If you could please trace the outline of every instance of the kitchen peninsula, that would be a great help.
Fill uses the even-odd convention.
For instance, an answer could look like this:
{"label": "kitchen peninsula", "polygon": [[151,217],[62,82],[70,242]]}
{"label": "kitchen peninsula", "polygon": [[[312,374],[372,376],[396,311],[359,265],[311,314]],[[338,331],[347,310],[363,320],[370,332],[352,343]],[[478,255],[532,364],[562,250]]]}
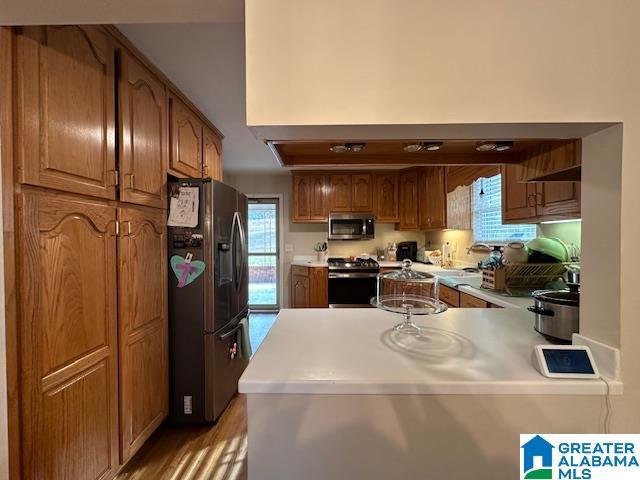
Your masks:
{"label": "kitchen peninsula", "polygon": [[[344,309],[282,310],[273,328],[239,382],[240,392],[248,395],[249,471],[258,471],[266,478],[462,478],[471,463],[498,462],[502,471],[517,476],[517,459],[509,453],[519,432],[593,432],[602,431],[603,399],[608,387],[602,380],[554,380],[543,377],[531,366],[530,357],[534,345],[547,343],[532,327],[530,314],[524,309],[508,308],[500,309],[450,309],[439,315],[419,317],[417,322],[425,327],[423,337],[402,337],[390,329],[399,316],[375,309]],[[610,394],[622,394],[622,382],[609,380]],[[568,413],[577,407],[588,413],[578,423]],[[465,464],[454,461],[464,449]]]}

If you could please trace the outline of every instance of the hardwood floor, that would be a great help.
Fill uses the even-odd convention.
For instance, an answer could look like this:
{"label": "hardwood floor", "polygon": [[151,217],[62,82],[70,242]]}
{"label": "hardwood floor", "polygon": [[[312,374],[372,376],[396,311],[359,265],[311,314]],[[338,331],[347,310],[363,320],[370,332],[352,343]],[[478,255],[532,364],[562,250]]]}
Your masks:
{"label": "hardwood floor", "polygon": [[247,480],[247,443],[246,398],[242,395],[236,395],[216,425],[191,427],[175,426],[164,426],[152,436],[133,459],[127,464],[116,478],[118,480],[136,480],[141,479],[170,480]]}

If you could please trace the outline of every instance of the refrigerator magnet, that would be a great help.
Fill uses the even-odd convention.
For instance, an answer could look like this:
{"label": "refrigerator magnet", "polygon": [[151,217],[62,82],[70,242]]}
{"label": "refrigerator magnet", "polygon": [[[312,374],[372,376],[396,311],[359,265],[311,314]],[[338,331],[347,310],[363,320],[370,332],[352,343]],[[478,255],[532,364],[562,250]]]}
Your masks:
{"label": "refrigerator magnet", "polygon": [[171,267],[178,281],[177,287],[182,288],[190,284],[204,272],[206,266],[204,261],[197,260],[192,262],[193,255],[188,252],[184,258],[178,255],[172,256],[170,260]]}

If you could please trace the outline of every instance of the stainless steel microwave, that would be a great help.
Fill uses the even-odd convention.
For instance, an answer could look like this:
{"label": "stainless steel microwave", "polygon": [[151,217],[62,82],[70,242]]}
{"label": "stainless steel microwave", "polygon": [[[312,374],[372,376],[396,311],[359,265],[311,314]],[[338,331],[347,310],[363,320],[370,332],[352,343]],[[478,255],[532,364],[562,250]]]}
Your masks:
{"label": "stainless steel microwave", "polygon": [[329,214],[328,230],[328,240],[358,240],[371,239],[375,238],[375,224],[374,215],[370,213],[347,213],[343,214],[335,213]]}

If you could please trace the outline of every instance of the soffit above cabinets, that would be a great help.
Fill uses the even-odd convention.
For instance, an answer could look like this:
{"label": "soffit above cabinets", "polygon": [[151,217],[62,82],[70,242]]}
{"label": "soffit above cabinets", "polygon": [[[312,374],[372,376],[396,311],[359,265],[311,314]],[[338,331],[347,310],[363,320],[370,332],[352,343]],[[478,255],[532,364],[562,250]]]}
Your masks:
{"label": "soffit above cabinets", "polygon": [[[358,139],[342,139],[340,140],[314,141],[284,141],[270,140],[266,142],[282,167],[291,169],[354,168],[366,166],[380,168],[400,168],[427,165],[497,165],[517,163],[521,162],[521,153],[549,141],[549,139],[531,140],[514,140],[511,148],[505,151],[478,151],[475,147],[488,140],[504,140],[502,139],[450,140],[442,141],[441,149],[434,151],[423,150],[411,153],[404,151],[403,147],[408,144],[419,142],[441,142],[436,139],[373,141]],[[367,144],[360,152],[349,151],[336,154],[330,150],[331,145],[357,143]]]}

